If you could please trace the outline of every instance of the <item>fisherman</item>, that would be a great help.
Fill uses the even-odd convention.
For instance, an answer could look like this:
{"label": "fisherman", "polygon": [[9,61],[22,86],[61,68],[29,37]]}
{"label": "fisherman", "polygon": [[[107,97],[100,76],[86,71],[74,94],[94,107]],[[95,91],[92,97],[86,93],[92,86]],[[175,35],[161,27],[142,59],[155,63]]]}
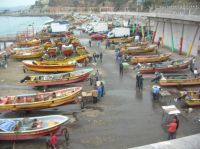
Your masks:
{"label": "fisherman", "polygon": [[55,134],[51,134],[51,144],[53,148],[54,149],[56,149],[57,143],[57,136]]}
{"label": "fisherman", "polygon": [[37,119],[33,119],[31,126],[32,129],[37,128],[38,122],[38,120]]}
{"label": "fisherman", "polygon": [[93,76],[90,76],[89,81],[90,79],[90,86],[94,85],[93,84]]}
{"label": "fisherman", "polygon": [[176,119],[172,119],[174,120],[168,125],[167,124],[168,128],[168,140],[173,139],[177,138],[176,137],[177,125]]}
{"label": "fisherman", "polygon": [[197,78],[198,74],[199,76],[197,68],[195,68],[193,73],[195,77],[196,78]]}
{"label": "fisherman", "polygon": [[102,92],[101,97],[103,97],[105,92],[104,88],[105,90],[103,82],[101,82],[100,85],[102,89]]}
{"label": "fisherman", "polygon": [[119,67],[120,72],[120,76],[123,76],[123,71],[124,67],[122,63],[123,62],[120,62]]}
{"label": "fisherman", "polygon": [[90,48],[92,43],[91,40],[89,40],[89,46]]}
{"label": "fisherman", "polygon": [[136,79],[136,88],[140,88],[139,83],[140,76],[140,72],[137,72]]}
{"label": "fisherman", "polygon": [[154,85],[153,84],[152,91],[153,100],[159,100],[159,93],[161,89],[160,86]]}
{"label": "fisherman", "polygon": [[139,81],[138,85],[139,83],[139,89],[142,90],[143,88],[143,82],[144,78],[143,78],[142,74],[140,74],[139,78],[138,82]]}
{"label": "fisherman", "polygon": [[103,54],[101,51],[99,57],[100,55],[100,60],[102,63]]}

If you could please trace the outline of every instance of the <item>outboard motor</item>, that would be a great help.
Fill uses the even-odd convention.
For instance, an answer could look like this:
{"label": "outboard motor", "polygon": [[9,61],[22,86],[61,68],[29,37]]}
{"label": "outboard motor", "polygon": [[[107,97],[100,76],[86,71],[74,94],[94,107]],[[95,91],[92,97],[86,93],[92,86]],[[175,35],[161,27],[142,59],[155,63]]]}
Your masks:
{"label": "outboard motor", "polygon": [[26,77],[20,81],[20,83],[24,83],[26,80],[30,80],[31,78],[31,77],[27,75],[28,76],[24,76]]}

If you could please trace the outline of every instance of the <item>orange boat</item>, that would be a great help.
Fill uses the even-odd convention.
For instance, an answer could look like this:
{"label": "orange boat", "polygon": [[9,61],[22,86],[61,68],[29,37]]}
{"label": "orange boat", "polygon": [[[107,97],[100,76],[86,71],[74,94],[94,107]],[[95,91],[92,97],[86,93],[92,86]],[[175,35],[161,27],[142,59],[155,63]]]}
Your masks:
{"label": "orange boat", "polygon": [[40,63],[39,61],[29,60],[25,60],[21,62],[24,64],[24,69],[27,70],[39,72],[66,72],[75,70],[76,66],[75,64],[70,64],[69,62],[59,63],[49,64],[51,63],[47,64],[49,63],[44,64],[46,63]]}
{"label": "orange boat", "polygon": [[130,54],[134,55],[144,53],[152,52],[156,50],[157,46],[158,45],[150,45],[148,46],[143,46],[131,47],[121,48],[120,52],[123,54]]}
{"label": "orange boat", "polygon": [[158,62],[165,61],[169,59],[171,55],[171,53],[167,53],[169,54],[164,54],[154,55],[140,56],[136,56],[132,57],[130,61],[132,64],[141,63],[147,63]]}
{"label": "orange boat", "polygon": [[133,41],[133,37],[121,37],[119,38],[108,38],[109,42],[112,43],[129,43]]}

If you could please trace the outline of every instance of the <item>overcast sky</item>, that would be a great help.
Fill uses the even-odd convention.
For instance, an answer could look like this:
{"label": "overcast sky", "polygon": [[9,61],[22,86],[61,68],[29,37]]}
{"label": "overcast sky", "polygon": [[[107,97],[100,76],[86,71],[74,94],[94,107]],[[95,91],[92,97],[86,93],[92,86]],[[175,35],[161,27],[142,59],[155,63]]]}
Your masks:
{"label": "overcast sky", "polygon": [[23,6],[30,5],[34,4],[36,0],[0,0],[0,7],[10,7]]}

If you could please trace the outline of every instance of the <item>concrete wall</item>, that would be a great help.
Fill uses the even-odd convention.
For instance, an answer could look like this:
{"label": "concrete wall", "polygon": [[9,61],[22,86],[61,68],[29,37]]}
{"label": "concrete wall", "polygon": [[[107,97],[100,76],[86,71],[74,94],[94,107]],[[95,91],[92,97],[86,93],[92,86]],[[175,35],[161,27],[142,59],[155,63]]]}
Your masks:
{"label": "concrete wall", "polygon": [[[158,20],[154,22],[154,29],[152,30],[155,30],[155,25],[156,27],[157,22],[159,22],[156,35],[155,38],[155,42],[157,42],[160,36],[161,37],[162,37],[163,31],[163,25],[164,27],[164,46],[172,48],[171,47],[171,26],[169,20],[167,23],[166,21],[164,26],[164,23],[165,22],[161,22]],[[192,43],[194,37],[197,29],[198,28],[198,24],[195,24],[197,25],[187,22],[184,26],[183,43],[182,50],[184,53],[188,53],[189,48],[191,43]],[[172,29],[174,40],[174,48],[177,50],[179,50],[180,46],[180,40],[182,32],[183,23],[177,23],[173,22],[172,25]],[[200,28],[199,28],[191,53],[192,55],[197,56],[197,51],[200,50],[199,48],[200,46]]]}

